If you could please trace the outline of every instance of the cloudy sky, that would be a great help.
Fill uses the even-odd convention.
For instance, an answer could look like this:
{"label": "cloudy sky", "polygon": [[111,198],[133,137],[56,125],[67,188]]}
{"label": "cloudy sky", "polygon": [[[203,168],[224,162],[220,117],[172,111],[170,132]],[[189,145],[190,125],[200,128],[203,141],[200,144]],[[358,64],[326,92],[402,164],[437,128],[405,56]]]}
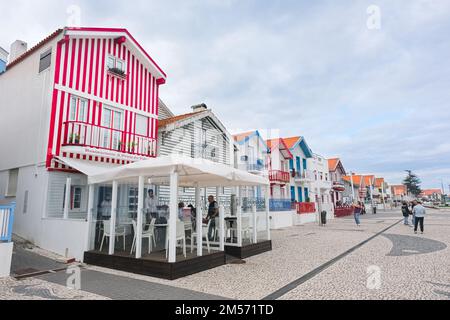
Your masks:
{"label": "cloudy sky", "polygon": [[[450,183],[450,116],[448,105],[450,98],[450,0],[400,0],[342,1],[256,0],[102,1],[0,0],[2,11],[0,22],[0,46],[7,48],[17,38],[33,45],[59,27],[74,23],[72,5],[79,6],[82,26],[126,27],[148,51],[168,75],[168,81],[161,91],[161,98],[177,113],[188,113],[190,105],[206,102],[232,132],[250,129],[280,129],[283,136],[304,135],[313,151],[327,157],[340,156],[348,170],[385,176],[391,184],[402,181],[405,169],[412,169],[423,179],[423,187],[441,187],[441,178],[446,186]],[[381,21],[373,11],[366,12],[371,5],[379,6]]]}

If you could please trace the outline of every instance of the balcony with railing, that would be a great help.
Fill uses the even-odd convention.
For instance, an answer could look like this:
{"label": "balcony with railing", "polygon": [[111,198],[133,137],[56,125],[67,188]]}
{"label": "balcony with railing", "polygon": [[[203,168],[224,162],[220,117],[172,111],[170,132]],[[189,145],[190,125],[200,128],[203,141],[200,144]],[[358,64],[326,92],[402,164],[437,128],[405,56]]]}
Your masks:
{"label": "balcony with railing", "polygon": [[312,202],[299,202],[297,203],[296,204],[296,208],[297,214],[304,214],[315,213],[316,211],[316,204]]}
{"label": "balcony with railing", "polygon": [[125,131],[104,127],[82,122],[70,121],[64,123],[63,126],[64,133],[62,145],[65,146],[77,146],[86,147],[111,151],[146,157],[156,157],[156,140],[142,135],[127,133]]}
{"label": "balcony with railing", "polygon": [[271,199],[269,200],[270,210],[272,212],[291,211],[292,209],[292,204],[290,199]]}
{"label": "balcony with railing", "polygon": [[302,182],[313,181],[314,179],[314,173],[308,170],[302,170],[300,171],[292,171],[291,174],[292,174],[295,181],[296,182]]}
{"label": "balcony with railing", "polygon": [[269,176],[270,182],[275,183],[286,183],[290,182],[290,176],[289,172],[282,171],[278,170],[272,170],[270,171],[269,172]]}
{"label": "balcony with railing", "polygon": [[264,164],[262,160],[257,160],[256,163],[248,163],[247,166],[247,171],[253,173],[259,173],[263,171],[264,169]]}

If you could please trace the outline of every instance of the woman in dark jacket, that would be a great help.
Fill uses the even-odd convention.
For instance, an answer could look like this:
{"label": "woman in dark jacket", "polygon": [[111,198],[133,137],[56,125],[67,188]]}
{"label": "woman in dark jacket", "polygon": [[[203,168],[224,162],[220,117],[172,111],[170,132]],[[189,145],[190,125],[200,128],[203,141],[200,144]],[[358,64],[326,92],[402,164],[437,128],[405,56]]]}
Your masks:
{"label": "woman in dark jacket", "polygon": [[408,218],[409,220],[409,216],[411,213],[408,204],[406,201],[404,201],[401,208],[404,219],[404,225],[409,225]]}

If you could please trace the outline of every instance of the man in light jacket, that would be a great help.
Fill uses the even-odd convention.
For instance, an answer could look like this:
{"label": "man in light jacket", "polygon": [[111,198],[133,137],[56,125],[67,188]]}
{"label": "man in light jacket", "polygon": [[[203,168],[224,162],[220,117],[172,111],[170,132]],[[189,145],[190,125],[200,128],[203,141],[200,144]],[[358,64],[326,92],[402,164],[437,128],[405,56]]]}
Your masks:
{"label": "man in light jacket", "polygon": [[424,218],[426,214],[426,210],[425,209],[420,201],[418,201],[416,205],[415,205],[413,209],[414,223],[414,233],[417,234],[418,225],[420,224],[421,234],[425,233],[424,232]]}

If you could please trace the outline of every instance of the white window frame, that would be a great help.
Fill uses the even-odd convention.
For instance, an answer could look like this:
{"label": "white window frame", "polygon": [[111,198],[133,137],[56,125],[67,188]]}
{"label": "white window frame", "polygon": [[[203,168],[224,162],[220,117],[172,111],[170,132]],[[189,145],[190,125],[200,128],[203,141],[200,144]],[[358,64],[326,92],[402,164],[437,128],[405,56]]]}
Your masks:
{"label": "white window frame", "polygon": [[[146,137],[148,136],[149,124],[149,117],[138,114],[136,116],[136,130],[135,134]],[[146,129],[144,134],[138,132],[138,119],[145,119],[145,129]]]}
{"label": "white window frame", "polygon": [[[127,67],[125,62],[126,61],[119,58],[109,54],[107,55],[106,64],[106,68],[108,69],[110,68],[109,63],[111,58],[113,61],[113,68],[117,68],[121,70],[125,73],[127,72]],[[122,62],[122,68],[118,68],[118,60],[121,64]]]}
{"label": "white window frame", "polygon": [[[69,106],[69,121],[76,122],[80,122],[87,123],[88,121],[88,110],[89,100],[73,95],[72,95],[70,99]],[[85,102],[85,108],[83,114],[83,120],[79,120],[81,115],[80,110],[81,102]],[[75,119],[72,118],[72,113],[73,101],[75,101]]]}

